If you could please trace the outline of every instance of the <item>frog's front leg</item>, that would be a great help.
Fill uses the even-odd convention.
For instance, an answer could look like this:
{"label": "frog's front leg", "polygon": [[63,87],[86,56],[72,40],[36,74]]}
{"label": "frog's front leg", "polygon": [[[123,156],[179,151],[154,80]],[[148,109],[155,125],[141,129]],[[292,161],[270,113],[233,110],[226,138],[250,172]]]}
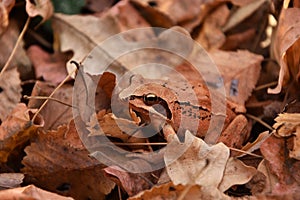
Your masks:
{"label": "frog's front leg", "polygon": [[249,134],[247,128],[248,123],[246,118],[244,115],[240,114],[235,117],[221,134],[218,140],[218,142],[222,142],[229,147],[237,148],[240,149],[248,138],[249,136]]}

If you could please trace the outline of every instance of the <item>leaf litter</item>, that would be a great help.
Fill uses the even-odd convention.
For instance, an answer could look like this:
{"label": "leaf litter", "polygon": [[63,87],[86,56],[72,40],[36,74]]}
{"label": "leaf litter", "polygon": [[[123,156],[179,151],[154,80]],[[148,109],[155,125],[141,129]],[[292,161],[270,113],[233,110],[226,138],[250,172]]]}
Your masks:
{"label": "leaf litter", "polygon": [[[54,12],[56,6],[51,0],[35,1],[1,1],[0,42],[6,51],[0,51],[1,72],[0,77],[0,183],[0,199],[184,199],[299,199],[300,185],[300,172],[299,79],[298,47],[299,39],[299,3],[295,1],[238,1],[232,0],[188,1],[170,0],[162,1],[120,0],[113,3],[106,1],[100,6],[96,1],[88,1],[81,13],[69,15]],[[211,112],[211,95],[202,78],[195,73],[189,63],[180,58],[172,59],[168,53],[150,50],[121,57],[111,64],[117,72],[89,73],[86,65],[97,65],[97,59],[88,56],[92,49],[113,35],[136,28],[142,28],[157,26],[177,31],[200,43],[220,70],[220,77],[210,76],[209,65],[205,68],[208,82],[217,88],[220,81],[224,82],[226,97],[226,108],[225,123],[221,134],[214,133],[211,139],[204,135],[212,116],[219,114]],[[123,88],[116,88],[120,77],[136,66],[153,60],[171,67],[185,77],[189,83],[184,82],[169,71],[153,67],[143,71],[148,77],[131,76],[129,80],[123,80]],[[167,31],[160,33],[150,31],[143,35],[127,35],[127,40],[134,43],[145,39],[152,43],[162,43],[173,36]],[[116,43],[113,48],[100,48],[98,53],[110,63],[119,47]],[[192,58],[202,52],[190,51],[192,46],[174,43],[172,48],[186,50]],[[99,154],[108,153],[119,147],[120,154],[108,154],[106,165],[96,159]],[[150,119],[154,121],[151,130],[162,130],[148,138],[139,137],[147,134]],[[170,110],[166,112],[152,104],[155,100],[158,93],[159,105]],[[86,88],[96,90],[95,100],[91,100]],[[51,19],[53,32],[46,33],[47,19]],[[16,14],[19,8],[25,9],[25,20]],[[175,89],[179,98],[166,89],[162,89],[162,85]],[[34,38],[26,36],[28,27],[33,28]],[[133,173],[124,169],[147,170],[145,173]],[[150,170],[157,163],[163,163],[166,167]],[[184,130],[178,129],[178,120],[184,121]],[[82,79],[78,82],[74,81],[74,70]],[[110,156],[118,156],[120,163],[114,163]],[[193,85],[193,90],[185,92],[187,84]],[[147,84],[147,88],[131,89],[143,84]],[[124,107],[124,100],[131,102],[129,108]],[[197,93],[196,101],[189,95],[181,95]],[[117,109],[111,106],[111,101],[117,101]],[[107,147],[107,142],[113,143],[117,148]],[[93,148],[87,149],[84,142],[89,142]],[[204,118],[197,124],[195,119],[199,116]],[[76,101],[85,103],[77,108]],[[156,77],[154,84],[148,76]],[[78,69],[71,60],[78,61]],[[192,112],[189,117],[182,112]],[[115,93],[119,93],[120,99],[116,99]],[[44,46],[45,41],[53,46]],[[78,127],[86,131],[80,133]],[[216,138],[218,142],[214,143],[212,138]],[[126,156],[121,150],[129,152]],[[273,23],[270,16],[278,23]],[[194,124],[201,126],[195,129]]]}

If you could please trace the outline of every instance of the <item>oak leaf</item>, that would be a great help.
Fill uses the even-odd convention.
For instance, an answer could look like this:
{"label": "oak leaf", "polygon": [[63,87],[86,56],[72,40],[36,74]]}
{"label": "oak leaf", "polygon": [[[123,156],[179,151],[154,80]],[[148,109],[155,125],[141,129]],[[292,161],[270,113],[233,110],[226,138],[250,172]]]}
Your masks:
{"label": "oak leaf", "polygon": [[55,191],[61,194],[72,196],[76,199],[86,199],[87,197],[95,199],[104,199],[105,195],[109,193],[114,186],[114,183],[104,176],[103,171],[104,165],[100,164],[99,161],[90,157],[88,152],[80,139],[73,120],[69,125],[59,127],[57,131],[52,131],[47,133],[41,132],[33,143],[25,149],[27,155],[22,162],[25,166],[22,170],[27,176],[29,182],[33,183],[50,191]]}
{"label": "oak leaf", "polygon": [[24,174],[20,173],[0,173],[0,190],[2,190],[4,188],[8,189],[11,188],[20,187],[20,185],[23,181],[24,177]]}
{"label": "oak leaf", "polygon": [[43,126],[43,119],[38,115],[34,122],[31,121],[35,111],[27,108],[25,104],[18,104],[1,125],[0,128],[0,162],[7,162],[8,158],[13,151],[18,147],[23,147],[28,141],[30,139],[36,134],[37,128]]}
{"label": "oak leaf", "polygon": [[0,105],[1,103],[0,112],[0,120],[5,120],[5,119],[12,110],[19,102],[21,98],[21,92],[22,90],[21,85],[21,81],[19,75],[19,74],[16,68],[13,69],[5,71],[2,77],[0,77],[0,89],[1,87],[0,94]]}
{"label": "oak leaf", "polygon": [[38,16],[42,16],[43,19],[41,23],[47,20],[53,15],[54,9],[51,1],[49,0],[26,0],[26,11],[30,17],[34,17],[40,15]]}
{"label": "oak leaf", "polygon": [[286,85],[290,82],[299,79],[299,57],[300,55],[298,51],[300,43],[299,39],[300,35],[300,23],[298,19],[300,12],[299,8],[283,8],[280,15],[278,24],[276,32],[274,33],[273,38],[271,49],[272,56],[274,57],[280,66],[280,70],[278,79],[278,83],[276,87],[272,89],[270,88],[268,89],[268,93],[277,94],[281,92],[282,87]]}
{"label": "oak leaf", "polygon": [[65,197],[58,195],[54,193],[49,192],[36,187],[34,185],[30,185],[25,187],[20,188],[16,188],[7,190],[0,191],[0,199],[11,200],[17,199],[28,200],[73,200],[73,198],[69,197]]}

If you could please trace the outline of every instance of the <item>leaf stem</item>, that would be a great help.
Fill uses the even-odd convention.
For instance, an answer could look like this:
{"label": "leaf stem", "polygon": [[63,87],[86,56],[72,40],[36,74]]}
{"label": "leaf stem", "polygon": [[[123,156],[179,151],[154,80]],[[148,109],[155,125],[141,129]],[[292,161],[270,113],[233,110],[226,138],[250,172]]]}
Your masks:
{"label": "leaf stem", "polygon": [[46,96],[30,96],[24,95],[23,97],[27,99],[34,99],[45,100],[49,99],[50,100],[55,101],[69,107],[73,107],[75,106],[66,103],[58,99]]}
{"label": "leaf stem", "polygon": [[8,59],[5,64],[0,73],[0,77],[2,76],[4,72],[9,66],[12,60],[14,55],[15,55],[17,48],[22,40],[25,33],[28,28],[30,21],[30,19],[32,18],[28,17],[26,22],[23,28],[23,29],[20,34],[12,51]]}
{"label": "leaf stem", "polygon": [[268,124],[259,118],[250,114],[246,114],[247,117],[254,120],[259,123],[266,127],[267,128],[272,131],[275,129],[273,128]]}

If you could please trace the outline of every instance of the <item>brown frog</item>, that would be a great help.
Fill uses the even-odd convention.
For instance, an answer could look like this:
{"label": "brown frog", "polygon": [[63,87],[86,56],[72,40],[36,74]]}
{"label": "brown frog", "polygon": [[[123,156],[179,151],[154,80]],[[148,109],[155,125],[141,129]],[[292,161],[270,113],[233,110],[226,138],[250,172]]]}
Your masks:
{"label": "brown frog", "polygon": [[[207,143],[214,143],[218,141],[223,142],[229,146],[240,148],[247,138],[247,128],[246,130],[247,120],[243,115],[236,115],[227,101],[221,101],[219,106],[224,106],[224,114],[213,112],[211,103],[210,94],[206,86],[197,79],[199,81],[193,81],[185,82],[181,80],[174,81],[170,80],[160,80],[146,79],[139,75],[133,75],[131,78],[131,85],[120,93],[120,98],[124,100],[128,101],[130,112],[132,117],[139,125],[152,124],[158,130],[160,130],[164,124],[170,124],[177,134],[183,134],[185,130],[189,130],[199,137],[206,138]],[[207,130],[211,131],[211,136],[207,138]],[[221,128],[219,134],[217,129],[221,126]]]}

